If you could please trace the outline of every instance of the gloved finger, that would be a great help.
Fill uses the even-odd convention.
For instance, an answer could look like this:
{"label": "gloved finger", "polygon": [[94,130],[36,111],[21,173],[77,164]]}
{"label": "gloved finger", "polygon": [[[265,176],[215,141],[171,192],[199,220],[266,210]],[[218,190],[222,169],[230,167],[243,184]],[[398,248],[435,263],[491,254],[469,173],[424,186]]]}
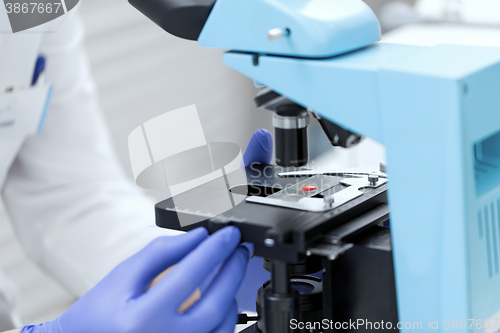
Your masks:
{"label": "gloved finger", "polygon": [[202,228],[198,228],[185,234],[171,237],[166,236],[155,239],[143,249],[122,263],[110,273],[109,279],[113,281],[115,289],[119,283],[126,290],[129,297],[136,297],[144,292],[155,277],[171,266],[175,264],[200,244],[207,237],[208,233],[206,229]]}
{"label": "gloved finger", "polygon": [[270,132],[264,129],[260,129],[253,133],[249,143],[243,156],[245,167],[249,166],[251,164],[256,162],[264,164],[270,164],[272,156],[273,150],[273,140],[272,136]]}
{"label": "gloved finger", "polygon": [[254,244],[249,242],[245,242],[240,245],[246,247],[251,257],[254,255]]}
{"label": "gloved finger", "polygon": [[218,274],[222,265],[223,264],[220,264],[216,267],[210,272],[199,286],[201,293],[203,293],[207,290]]}
{"label": "gloved finger", "polygon": [[237,306],[236,301],[233,301],[233,302],[221,325],[213,331],[211,332],[214,333],[232,333],[234,332],[237,321],[238,314],[237,313]]}
{"label": "gloved finger", "polygon": [[[190,308],[185,314],[189,320],[198,321],[206,323],[207,327],[217,327],[221,319],[220,314],[225,314],[229,309],[244,276],[249,255],[246,248],[240,246],[227,261],[221,269],[217,277],[199,301]],[[213,309],[218,309],[219,315],[213,314]]]}
{"label": "gloved finger", "polygon": [[[203,293],[207,290],[216,277],[219,273],[221,267],[222,267],[223,263],[222,263],[216,267],[199,286],[200,291]],[[245,247],[247,250],[249,254],[249,259],[251,259],[254,252],[254,243],[245,242],[240,244],[240,247]],[[262,258],[257,258],[260,264],[260,267],[263,271],[262,264]],[[261,285],[266,281],[270,279],[268,278],[267,278],[261,284]]]}
{"label": "gloved finger", "polygon": [[231,226],[223,229],[217,232],[203,242],[199,246],[180,261],[164,279],[160,281],[153,287],[149,291],[143,298],[147,305],[153,307],[157,306],[177,311],[178,308],[216,267],[230,256],[238,245],[240,241],[241,234],[237,228]]}

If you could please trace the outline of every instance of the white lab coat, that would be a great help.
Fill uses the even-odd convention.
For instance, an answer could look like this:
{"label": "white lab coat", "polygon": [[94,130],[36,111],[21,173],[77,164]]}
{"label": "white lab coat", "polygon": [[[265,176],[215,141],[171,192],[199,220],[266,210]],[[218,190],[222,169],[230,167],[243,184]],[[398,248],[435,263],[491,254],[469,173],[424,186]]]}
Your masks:
{"label": "white lab coat", "polygon": [[496,0],[417,0],[414,7],[414,12],[419,19],[413,20],[408,24],[387,33],[383,36],[382,42],[432,47],[441,44],[449,44],[500,47],[500,2]]}
{"label": "white lab coat", "polygon": [[[13,160],[10,170],[5,176],[2,191],[4,203],[16,233],[28,256],[69,290],[81,296],[120,262],[160,235],[173,235],[179,232],[157,228],[154,224],[154,202],[145,197],[136,186],[127,179],[119,166],[109,139],[97,101],[95,89],[90,76],[89,65],[83,49],[83,27],[74,10],[53,21],[32,29],[30,33],[0,34],[0,90],[14,85],[15,89],[29,88],[36,59],[40,54],[46,55],[47,63],[44,81],[54,84],[54,90],[43,128],[40,133],[26,138],[21,147],[13,147],[10,153],[6,150],[0,150],[6,156],[0,156],[0,161]],[[0,311],[5,310],[4,303],[11,303],[12,293],[8,291],[4,279],[0,277]],[[0,14],[0,29],[10,30],[3,5]]]}

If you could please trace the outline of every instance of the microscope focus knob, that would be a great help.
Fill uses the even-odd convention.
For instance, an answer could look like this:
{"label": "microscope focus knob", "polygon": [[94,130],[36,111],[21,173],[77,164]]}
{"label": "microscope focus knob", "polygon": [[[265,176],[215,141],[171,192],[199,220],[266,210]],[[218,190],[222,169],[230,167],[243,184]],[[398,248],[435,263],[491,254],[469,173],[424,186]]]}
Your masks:
{"label": "microscope focus knob", "polygon": [[275,29],[270,29],[268,32],[268,37],[269,41],[276,41],[290,34],[290,30],[289,29],[273,28]]}

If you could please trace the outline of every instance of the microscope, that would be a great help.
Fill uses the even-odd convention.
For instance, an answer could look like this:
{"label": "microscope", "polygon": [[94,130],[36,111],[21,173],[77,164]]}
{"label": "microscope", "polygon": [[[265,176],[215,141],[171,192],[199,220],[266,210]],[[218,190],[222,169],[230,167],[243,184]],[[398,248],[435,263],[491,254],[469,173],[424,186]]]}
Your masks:
{"label": "microscope", "polygon": [[[275,130],[276,166],[253,165],[246,170],[247,184],[230,187],[230,196],[245,196],[233,208],[217,216],[183,209],[169,199],[156,204],[156,223],[161,227],[184,230],[204,226],[212,232],[231,224],[240,229],[243,241],[253,243],[256,255],[263,257],[264,268],[271,272],[271,279],[257,292],[257,322],[245,331],[265,333],[363,331],[458,331],[500,333],[500,49],[451,45],[424,47],[380,43],[380,24],[371,9],[360,0],[130,0],[131,4],[168,32],[181,38],[198,41],[202,46],[226,49],[224,60],[227,65],[258,83],[262,88],[255,100],[257,106],[272,111]],[[307,130],[310,111],[316,116],[332,145],[348,148],[366,136],[386,145],[388,166],[376,172],[355,173],[339,170],[311,170],[300,168],[308,162]],[[217,195],[206,197],[214,185],[210,182],[179,195],[192,200],[203,198],[207,207],[218,205]],[[200,222],[181,226],[180,217]]]}

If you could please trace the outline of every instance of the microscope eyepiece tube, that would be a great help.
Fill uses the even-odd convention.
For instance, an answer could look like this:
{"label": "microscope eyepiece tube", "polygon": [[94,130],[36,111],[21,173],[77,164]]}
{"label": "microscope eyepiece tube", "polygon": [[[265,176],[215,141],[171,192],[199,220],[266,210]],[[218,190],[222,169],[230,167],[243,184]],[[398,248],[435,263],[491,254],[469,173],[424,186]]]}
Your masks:
{"label": "microscope eyepiece tube", "polygon": [[296,104],[280,106],[275,112],[273,116],[273,125],[275,129],[275,141],[276,161],[277,165],[285,167],[298,167],[307,164],[309,159],[308,144],[308,136],[307,129],[309,125],[309,115],[306,109]]}

